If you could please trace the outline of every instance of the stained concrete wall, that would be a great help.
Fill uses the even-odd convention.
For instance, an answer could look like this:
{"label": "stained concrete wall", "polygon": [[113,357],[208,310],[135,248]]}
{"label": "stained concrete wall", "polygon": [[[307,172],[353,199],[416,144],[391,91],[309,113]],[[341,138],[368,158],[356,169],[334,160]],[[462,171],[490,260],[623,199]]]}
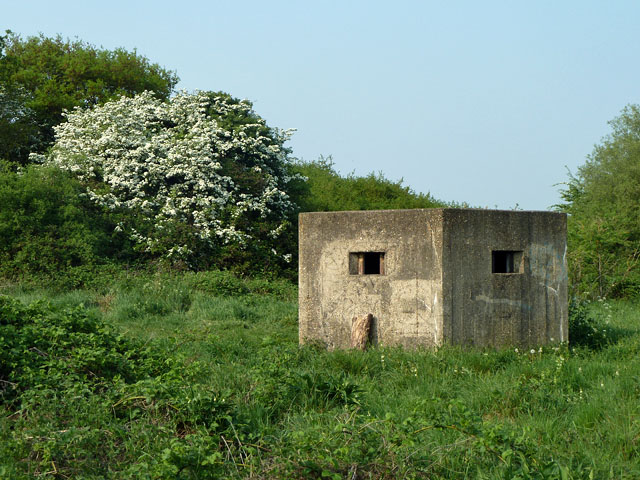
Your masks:
{"label": "stained concrete wall", "polygon": [[[299,334],[301,343],[312,340],[319,341],[331,349],[349,347],[351,318],[370,313],[374,315],[372,342],[410,347],[440,345],[445,342],[458,345],[493,346],[517,345],[534,346],[567,340],[566,215],[556,213],[458,209],[412,210],[308,213],[300,215],[299,240]],[[385,252],[385,271],[383,275],[353,275],[349,273],[349,252]],[[492,251],[522,251],[522,269],[513,273],[492,273]]]}
{"label": "stained concrete wall", "polygon": [[[372,342],[388,345],[401,345],[409,347],[438,345],[442,343],[443,322],[442,311],[442,210],[372,211],[305,213],[300,215],[299,230],[299,331],[301,343],[311,340],[320,341],[330,348],[348,348],[350,339],[351,320],[355,316],[373,314]],[[353,275],[349,273],[349,252],[384,252],[384,275]]]}
{"label": "stained concrete wall", "polygon": [[[499,346],[512,345],[535,346],[568,340],[566,240],[566,215],[561,213],[511,211],[444,209],[444,291],[445,341],[453,344],[483,346]],[[495,250],[522,251],[522,273],[492,273],[492,254]]]}

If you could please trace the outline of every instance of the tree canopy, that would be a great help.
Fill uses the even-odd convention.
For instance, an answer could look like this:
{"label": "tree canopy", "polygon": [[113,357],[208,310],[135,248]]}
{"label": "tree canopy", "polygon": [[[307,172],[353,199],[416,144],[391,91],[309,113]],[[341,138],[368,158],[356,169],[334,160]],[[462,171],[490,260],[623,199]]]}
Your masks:
{"label": "tree canopy", "polygon": [[168,99],[179,79],[176,74],[151,62],[145,57],[121,48],[110,50],[98,48],[79,40],[64,39],[60,36],[49,38],[43,35],[23,38],[8,31],[5,36],[0,37],[0,158],[23,164],[27,163],[29,152],[43,152],[52,144],[54,137],[53,127],[63,121],[63,111],[79,106],[88,107],[125,95],[130,96],[146,91],[153,91],[158,98]]}
{"label": "tree canopy", "polygon": [[609,123],[612,130],[594,149],[575,176],[571,176],[561,194],[565,202],[560,208],[569,213],[569,254],[571,282],[577,294],[602,297],[635,295],[640,292],[640,160],[640,105],[629,105],[622,110],[621,114]]}

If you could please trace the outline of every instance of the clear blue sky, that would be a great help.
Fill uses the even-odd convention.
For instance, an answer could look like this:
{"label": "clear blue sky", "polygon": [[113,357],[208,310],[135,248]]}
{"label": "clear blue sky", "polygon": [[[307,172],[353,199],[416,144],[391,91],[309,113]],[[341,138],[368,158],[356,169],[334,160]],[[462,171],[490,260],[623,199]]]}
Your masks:
{"label": "clear blue sky", "polygon": [[255,109],[272,126],[299,129],[291,143],[295,156],[308,160],[331,155],[340,173],[364,174],[374,171],[445,200],[466,201],[473,205],[503,208],[546,209],[559,201],[557,183],[567,180],[566,166],[574,172],[609,129],[607,123],[628,103],[640,103],[640,1],[486,1],[482,2],[408,1],[190,1],[2,1],[0,27],[26,36],[41,33],[81,39],[100,47],[132,49],[167,68],[178,71],[181,89],[222,90],[253,101]]}

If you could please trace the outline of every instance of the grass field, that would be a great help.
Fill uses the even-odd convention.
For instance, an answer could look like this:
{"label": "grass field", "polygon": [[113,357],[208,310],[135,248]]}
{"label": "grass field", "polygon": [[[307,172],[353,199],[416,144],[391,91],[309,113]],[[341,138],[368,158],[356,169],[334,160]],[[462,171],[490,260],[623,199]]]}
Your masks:
{"label": "grass field", "polygon": [[[285,281],[243,280],[218,272],[195,274],[123,277],[96,291],[53,292],[5,284],[0,292],[26,305],[44,299],[47,304],[25,309],[5,298],[4,317],[32,318],[35,343],[23,346],[39,366],[2,367],[0,438],[0,478],[342,478],[640,478],[640,306],[631,302],[598,302],[588,305],[590,320],[604,329],[604,341],[594,346],[468,351],[445,346],[437,351],[408,351],[381,347],[362,352],[328,352],[312,346],[300,348],[297,343],[297,291]],[[8,339],[12,330],[0,330],[0,341]]]}

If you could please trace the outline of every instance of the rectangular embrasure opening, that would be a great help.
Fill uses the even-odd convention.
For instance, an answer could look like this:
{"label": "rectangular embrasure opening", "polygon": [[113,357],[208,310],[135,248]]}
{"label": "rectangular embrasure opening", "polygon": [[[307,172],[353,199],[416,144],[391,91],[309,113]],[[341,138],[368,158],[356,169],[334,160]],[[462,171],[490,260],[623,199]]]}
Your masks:
{"label": "rectangular embrasure opening", "polygon": [[503,250],[494,250],[492,253],[492,273],[523,273],[523,251]]}
{"label": "rectangular embrasure opening", "polygon": [[384,262],[384,252],[351,252],[349,255],[349,275],[385,275]]}

